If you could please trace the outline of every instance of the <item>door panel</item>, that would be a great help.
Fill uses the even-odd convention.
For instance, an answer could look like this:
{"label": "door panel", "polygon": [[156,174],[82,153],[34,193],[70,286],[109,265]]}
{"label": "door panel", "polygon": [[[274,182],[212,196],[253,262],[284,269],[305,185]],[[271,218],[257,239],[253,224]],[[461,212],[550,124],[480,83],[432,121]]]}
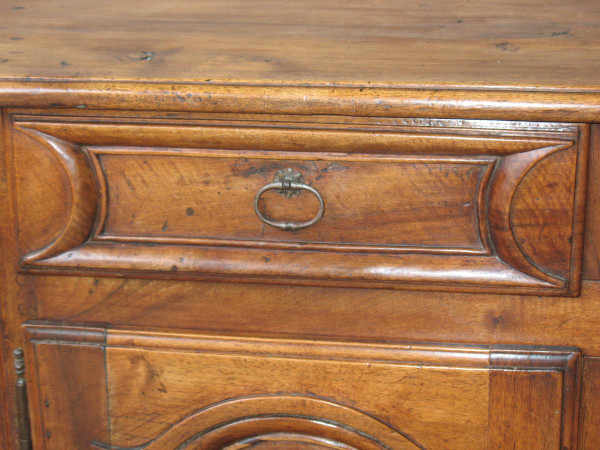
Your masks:
{"label": "door panel", "polygon": [[34,322],[26,324],[29,383],[35,442],[47,448],[205,448],[284,448],[298,444],[297,448],[493,448],[509,443],[530,448],[575,448],[580,352],[569,348],[468,346],[445,344],[372,344],[193,334],[170,330],[147,331]]}

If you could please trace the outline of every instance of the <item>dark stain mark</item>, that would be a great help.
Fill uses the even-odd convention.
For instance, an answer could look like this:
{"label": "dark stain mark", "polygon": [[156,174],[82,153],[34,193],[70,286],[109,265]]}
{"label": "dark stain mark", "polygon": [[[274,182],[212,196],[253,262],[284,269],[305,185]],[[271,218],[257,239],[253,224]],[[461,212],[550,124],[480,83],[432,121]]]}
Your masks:
{"label": "dark stain mark", "polygon": [[12,9],[10,10],[22,10],[26,8],[23,6],[15,6],[10,8]]}
{"label": "dark stain mark", "polygon": [[161,230],[164,232],[168,230],[168,221],[169,220],[165,221],[163,225]]}
{"label": "dark stain mark", "polygon": [[126,177],[125,176],[125,181],[127,185],[132,192],[135,192],[135,187],[130,180]]}
{"label": "dark stain mark", "polygon": [[179,259],[180,263],[183,263],[184,261],[184,257],[180,257]]}
{"label": "dark stain mark", "polygon": [[1,58],[0,63],[5,63],[9,61],[8,59],[2,59]]}
{"label": "dark stain mark", "polygon": [[263,256],[263,260],[266,262],[268,262],[272,259],[266,256]]}
{"label": "dark stain mark", "polygon": [[268,174],[273,172],[282,168],[282,165],[278,163],[271,163],[258,167],[253,166],[246,169],[238,173],[242,176],[246,178],[251,176],[258,175],[262,176],[266,178]]}
{"label": "dark stain mark", "polygon": [[495,325],[499,325],[502,321],[503,320],[503,316],[501,315],[497,317],[494,317],[494,321]]}
{"label": "dark stain mark", "polygon": [[322,169],[322,172],[339,172],[347,170],[350,168],[337,163],[333,163]]}
{"label": "dark stain mark", "polygon": [[323,176],[324,175],[320,174],[315,177],[315,181],[317,181],[323,178]]}
{"label": "dark stain mark", "polygon": [[159,371],[155,368],[151,366],[151,365],[143,356],[139,358],[144,365],[147,371],[148,377],[148,382],[158,385],[156,389],[161,392],[166,393],[168,392],[164,384],[160,379],[161,375]]}
{"label": "dark stain mark", "polygon": [[557,36],[561,36],[570,35],[571,33],[571,31],[570,30],[566,30],[564,31],[560,31],[552,32],[550,36],[553,37]]}
{"label": "dark stain mark", "polygon": [[188,216],[193,216],[195,213],[194,209],[190,207],[189,206],[186,210],[187,217]]}
{"label": "dark stain mark", "polygon": [[462,19],[458,19],[457,22],[457,23],[461,23],[464,21]]}
{"label": "dark stain mark", "polygon": [[506,51],[515,52],[519,50],[519,47],[515,46],[515,45],[508,42],[500,42],[502,43],[498,43],[494,44],[495,47],[501,49],[502,51]]}
{"label": "dark stain mark", "polygon": [[176,271],[178,270],[178,266],[174,265],[172,265],[170,269],[172,270],[170,271]]}
{"label": "dark stain mark", "polygon": [[127,55],[128,58],[132,60],[147,61],[151,60],[157,53],[155,52],[150,52],[144,51],[146,52],[139,52],[141,53]]}
{"label": "dark stain mark", "polygon": [[61,103],[51,103],[50,106],[52,108],[56,108],[65,107],[65,105]]}
{"label": "dark stain mark", "polygon": [[25,38],[21,37],[11,37],[10,40],[17,41],[23,40]]}
{"label": "dark stain mark", "polygon": [[46,399],[44,403],[46,407],[49,407],[50,405],[49,401]]}
{"label": "dark stain mark", "polygon": [[70,66],[71,64],[65,61],[61,61],[60,64],[60,65],[64,67],[66,66]]}
{"label": "dark stain mark", "polygon": [[52,435],[51,431],[46,431],[46,436],[47,438],[51,438],[52,436]]}

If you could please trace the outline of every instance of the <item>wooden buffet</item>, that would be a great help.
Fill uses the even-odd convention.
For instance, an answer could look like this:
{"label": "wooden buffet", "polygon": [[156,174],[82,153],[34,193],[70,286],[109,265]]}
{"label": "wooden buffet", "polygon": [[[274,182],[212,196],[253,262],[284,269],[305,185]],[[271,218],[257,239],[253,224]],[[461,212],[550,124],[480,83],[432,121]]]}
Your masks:
{"label": "wooden buffet", "polygon": [[1,396],[0,448],[69,449],[411,449],[506,448],[535,449],[600,449],[600,101],[600,3],[596,1],[348,1],[192,0],[120,2],[10,0],[0,4],[0,214]]}

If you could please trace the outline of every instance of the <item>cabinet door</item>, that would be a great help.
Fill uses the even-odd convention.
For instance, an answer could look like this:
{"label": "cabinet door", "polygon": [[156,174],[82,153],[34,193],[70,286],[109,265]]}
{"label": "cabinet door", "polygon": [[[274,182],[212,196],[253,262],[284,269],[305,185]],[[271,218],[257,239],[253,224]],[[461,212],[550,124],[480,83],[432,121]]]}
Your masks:
{"label": "cabinet door", "polygon": [[374,344],[190,334],[179,331],[120,329],[102,327],[33,322],[26,325],[28,344],[26,351],[30,411],[36,448],[222,449],[265,448],[451,449],[462,448],[575,448],[580,353],[571,348],[469,346],[444,344]]}

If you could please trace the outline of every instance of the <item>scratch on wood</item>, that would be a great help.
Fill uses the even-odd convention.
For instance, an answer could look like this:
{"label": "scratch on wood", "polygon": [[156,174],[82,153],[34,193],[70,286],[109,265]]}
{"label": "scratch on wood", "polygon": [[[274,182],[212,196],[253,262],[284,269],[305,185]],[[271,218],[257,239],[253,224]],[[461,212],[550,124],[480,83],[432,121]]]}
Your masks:
{"label": "scratch on wood", "polygon": [[152,59],[157,53],[158,52],[151,52],[145,51],[143,52],[139,52],[141,53],[127,55],[128,58],[132,60],[148,61]]}
{"label": "scratch on wood", "polygon": [[494,44],[495,47],[501,49],[502,51],[506,51],[515,52],[519,50],[519,47],[515,45],[508,42],[500,42],[502,43],[498,43]]}

